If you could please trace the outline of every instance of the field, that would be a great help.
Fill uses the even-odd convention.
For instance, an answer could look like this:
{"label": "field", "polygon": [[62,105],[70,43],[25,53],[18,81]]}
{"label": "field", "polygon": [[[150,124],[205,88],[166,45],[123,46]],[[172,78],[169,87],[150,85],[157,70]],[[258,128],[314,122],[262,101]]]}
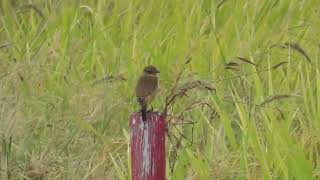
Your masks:
{"label": "field", "polygon": [[[160,71],[161,90],[153,104],[154,109],[160,111],[167,109],[168,132],[167,145],[167,177],[172,180],[239,179],[320,179],[320,66],[319,62],[320,46],[320,2],[316,0],[160,0],[44,0],[0,0],[0,179],[130,179],[129,118],[131,113],[140,110],[133,91],[144,66],[151,64],[157,66]],[[176,90],[197,82],[201,83],[176,98],[173,105],[165,107],[167,97]]]}

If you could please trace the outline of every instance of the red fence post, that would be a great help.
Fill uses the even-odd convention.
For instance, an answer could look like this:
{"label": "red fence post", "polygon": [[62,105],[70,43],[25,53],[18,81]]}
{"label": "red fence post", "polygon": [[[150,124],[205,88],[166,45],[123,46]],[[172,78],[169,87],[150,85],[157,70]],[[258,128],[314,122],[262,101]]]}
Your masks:
{"label": "red fence post", "polygon": [[130,120],[130,125],[131,133],[130,137],[131,155],[131,160],[132,180],[165,180],[166,165],[165,148],[165,137],[166,127],[165,116],[160,113],[156,112],[147,113],[147,118],[146,123],[142,121],[141,113],[135,113],[131,115]]}

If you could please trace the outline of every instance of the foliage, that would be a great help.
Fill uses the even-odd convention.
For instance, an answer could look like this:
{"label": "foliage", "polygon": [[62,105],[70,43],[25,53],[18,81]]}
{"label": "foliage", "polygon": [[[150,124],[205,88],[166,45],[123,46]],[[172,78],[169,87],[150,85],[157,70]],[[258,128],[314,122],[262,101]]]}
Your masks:
{"label": "foliage", "polygon": [[[181,82],[208,82],[216,89],[210,92],[196,91],[187,92],[166,110],[168,114],[169,132],[175,137],[172,144],[168,139],[168,179],[320,179],[320,173],[320,78],[318,58],[320,50],[319,40],[320,28],[319,12],[320,4],[318,0],[249,0],[245,1],[217,0],[166,0],[162,1],[150,0],[90,0],[74,1],[42,0],[22,1],[1,0],[0,6],[0,179],[42,178],[47,179],[130,179],[128,144],[128,118],[130,113],[137,110],[133,89],[144,65],[153,64],[160,68],[161,92],[152,106],[156,109],[163,109],[166,105],[166,96],[179,76]],[[193,123],[179,123],[178,117]]]}

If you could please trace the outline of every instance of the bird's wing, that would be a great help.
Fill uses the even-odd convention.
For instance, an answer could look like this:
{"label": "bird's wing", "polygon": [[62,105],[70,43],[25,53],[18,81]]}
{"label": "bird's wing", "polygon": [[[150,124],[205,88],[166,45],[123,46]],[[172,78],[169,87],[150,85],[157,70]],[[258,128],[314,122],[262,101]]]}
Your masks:
{"label": "bird's wing", "polygon": [[145,98],[146,97],[153,94],[157,89],[158,85],[158,78],[155,76],[143,76],[145,75],[141,76],[136,87],[136,96],[139,97]]}

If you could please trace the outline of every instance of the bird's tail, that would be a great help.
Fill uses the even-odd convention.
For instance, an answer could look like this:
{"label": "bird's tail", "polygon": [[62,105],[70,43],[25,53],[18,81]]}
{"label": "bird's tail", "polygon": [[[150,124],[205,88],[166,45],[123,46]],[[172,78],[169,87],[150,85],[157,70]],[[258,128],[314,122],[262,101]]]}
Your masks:
{"label": "bird's tail", "polygon": [[141,109],[142,118],[143,122],[146,122],[147,118],[147,111],[146,107],[143,106]]}
{"label": "bird's tail", "polygon": [[138,97],[138,101],[141,107],[141,111],[142,117],[143,122],[146,122],[147,118],[147,106],[145,102],[143,97]]}

